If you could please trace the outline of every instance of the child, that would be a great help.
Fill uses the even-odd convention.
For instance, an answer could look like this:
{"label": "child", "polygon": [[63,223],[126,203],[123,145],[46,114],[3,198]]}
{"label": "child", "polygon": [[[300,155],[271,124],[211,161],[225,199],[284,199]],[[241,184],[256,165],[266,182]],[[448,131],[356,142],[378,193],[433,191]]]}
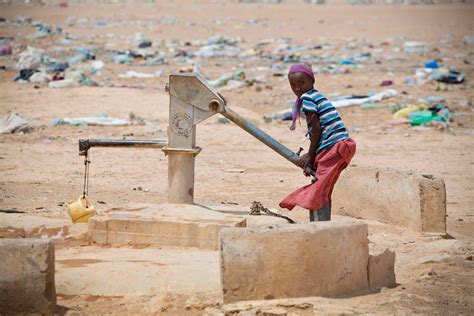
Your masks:
{"label": "child", "polygon": [[306,168],[313,165],[316,172],[316,181],[297,190],[287,196],[280,203],[280,207],[291,210],[297,205],[310,210],[310,221],[314,222],[315,218],[314,212],[317,212],[318,221],[329,221],[331,217],[331,197],[334,186],[342,170],[347,167],[355,153],[356,145],[349,135],[335,107],[319,92],[313,86],[315,81],[313,72],[309,64],[298,64],[292,66],[289,71],[288,77],[292,90],[297,97],[295,104],[297,111],[291,129],[294,129],[296,118],[301,110],[305,113],[308,129],[308,133],[311,141],[308,152],[301,157],[298,164],[304,170],[304,174],[308,176]]}

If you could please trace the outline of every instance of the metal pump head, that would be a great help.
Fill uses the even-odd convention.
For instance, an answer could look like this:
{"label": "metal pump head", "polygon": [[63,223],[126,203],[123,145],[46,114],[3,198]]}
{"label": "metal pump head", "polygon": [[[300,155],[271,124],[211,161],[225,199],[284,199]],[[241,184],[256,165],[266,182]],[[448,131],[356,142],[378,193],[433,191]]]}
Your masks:
{"label": "metal pump head", "polygon": [[191,149],[195,148],[195,134],[196,136],[195,126],[199,123],[219,112],[223,112],[226,103],[223,97],[218,94],[204,79],[194,74],[172,74],[169,78],[170,110],[168,135],[169,135],[168,148],[182,148]]}

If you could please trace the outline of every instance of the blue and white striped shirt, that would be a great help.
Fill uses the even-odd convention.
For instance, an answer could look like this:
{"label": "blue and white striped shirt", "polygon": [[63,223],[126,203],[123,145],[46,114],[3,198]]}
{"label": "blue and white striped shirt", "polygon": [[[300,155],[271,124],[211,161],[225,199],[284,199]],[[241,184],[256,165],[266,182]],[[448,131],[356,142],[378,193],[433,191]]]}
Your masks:
{"label": "blue and white striped shirt", "polygon": [[[329,149],[335,144],[341,140],[350,138],[348,132],[339,114],[336,109],[328,99],[326,98],[319,92],[313,88],[305,93],[301,97],[303,111],[316,113],[319,119],[321,130],[321,136],[318,147],[317,154],[318,154],[324,150]],[[308,129],[311,134],[311,127],[308,122]]]}

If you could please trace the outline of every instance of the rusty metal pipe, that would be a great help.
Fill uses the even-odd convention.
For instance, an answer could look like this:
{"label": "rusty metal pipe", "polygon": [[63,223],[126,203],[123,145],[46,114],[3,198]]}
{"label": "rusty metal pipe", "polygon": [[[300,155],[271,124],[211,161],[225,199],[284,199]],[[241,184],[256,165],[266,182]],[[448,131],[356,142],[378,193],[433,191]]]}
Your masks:
{"label": "rusty metal pipe", "polygon": [[[279,154],[298,167],[299,156],[266,133],[244,118],[237,113],[225,106],[219,110],[221,114],[249,133],[265,144]],[[311,169],[306,171],[314,176],[315,170]]]}
{"label": "rusty metal pipe", "polygon": [[163,140],[117,140],[95,139],[79,139],[79,155],[84,156],[91,147],[122,147],[145,148],[162,148],[167,146],[167,141]]}

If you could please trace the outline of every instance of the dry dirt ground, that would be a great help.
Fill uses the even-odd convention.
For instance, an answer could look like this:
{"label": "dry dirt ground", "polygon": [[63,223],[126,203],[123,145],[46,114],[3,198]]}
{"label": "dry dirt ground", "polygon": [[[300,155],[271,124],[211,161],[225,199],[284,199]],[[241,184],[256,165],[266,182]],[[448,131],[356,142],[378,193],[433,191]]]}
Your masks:
{"label": "dry dirt ground", "polygon": [[[340,57],[346,54],[371,52],[373,57],[348,74],[317,74],[315,86],[326,95],[364,94],[381,91],[380,82],[391,79],[395,84],[389,87],[404,93],[381,103],[417,104],[418,97],[442,96],[454,114],[450,130],[383,125],[393,117],[387,108],[364,110],[356,106],[339,110],[358,146],[353,163],[441,176],[445,180],[447,193],[447,231],[452,239],[417,234],[402,228],[369,221],[370,241],[377,246],[386,246],[396,251],[397,287],[362,296],[340,299],[312,298],[296,302],[290,310],[296,314],[328,313],[421,314],[474,314],[473,239],[474,233],[474,143],[473,82],[474,45],[465,43],[464,36],[474,34],[474,7],[469,5],[435,6],[310,6],[301,1],[278,4],[239,4],[228,1],[160,1],[154,4],[72,4],[68,6],[0,4],[0,15],[8,21],[19,15],[53,25],[61,25],[65,31],[80,38],[65,49],[56,43],[57,35],[33,41],[34,28],[27,23],[22,25],[0,24],[1,36],[12,37],[13,55],[0,58],[0,116],[12,111],[22,114],[32,128],[29,133],[0,135],[0,207],[54,219],[69,219],[63,203],[81,195],[83,182],[83,160],[78,155],[78,138],[165,139],[168,122],[168,96],[164,89],[168,74],[185,67],[182,57],[173,57],[173,53],[183,50],[191,53],[215,34],[241,39],[237,45],[245,51],[263,40],[289,36],[295,45],[305,45],[311,49],[296,54]],[[197,145],[203,148],[196,161],[195,201],[200,204],[229,203],[247,209],[255,199],[267,206],[276,209],[281,197],[308,181],[299,170],[236,126],[222,123],[214,116],[198,126]],[[186,260],[205,269],[211,265],[217,269],[204,275],[195,268],[196,286],[190,288],[170,278],[155,296],[153,287],[145,287],[143,296],[131,290],[68,294],[70,286],[62,275],[67,267],[92,266],[100,260],[101,249],[58,242],[57,285],[59,312],[71,314],[137,313],[202,314],[204,308],[218,304],[217,254],[211,252],[195,258],[190,253]],[[203,59],[202,71],[210,80],[237,70],[244,70],[248,77],[263,77],[264,81],[238,89],[221,91],[230,106],[290,148],[306,147],[303,125],[290,133],[287,122],[265,122],[262,116],[289,107],[287,101],[294,98],[283,74],[289,66],[270,53],[270,57],[253,56]],[[93,149],[89,192],[99,211],[139,203],[166,203],[167,161],[161,150]],[[105,86],[52,89],[45,84],[19,83],[12,81],[19,71],[13,67],[27,45],[42,48],[59,59],[74,55],[72,47],[95,47],[99,52],[96,57],[106,63],[101,75],[92,78]],[[112,50],[137,49],[132,39],[137,32],[154,42],[152,49],[166,53],[166,65],[149,67],[128,64],[118,65],[108,60]],[[467,80],[461,85],[441,85],[432,81],[421,86],[402,83],[428,60],[434,58],[465,73]],[[103,111],[112,117],[126,118],[131,111],[151,124],[116,127],[51,125],[53,118],[91,116]],[[132,261],[167,259],[165,264],[172,265],[182,259],[172,249],[158,255],[151,249],[104,249],[103,256],[119,264],[122,258]],[[91,274],[77,277],[106,284],[117,278],[121,285],[151,282],[145,277],[120,271],[108,277]],[[163,70],[162,77],[149,79],[124,79],[117,76],[129,70],[149,72]],[[403,52],[403,43],[409,40],[425,42],[429,49],[425,54]],[[296,210],[288,215],[300,221],[306,221],[306,211]],[[15,223],[16,214],[1,214],[3,220]],[[333,48],[319,51],[310,47],[329,43]],[[67,258],[80,258],[81,251],[89,253],[78,263]],[[73,15],[79,22],[70,27],[67,22]],[[172,24],[163,23],[162,17],[175,17]],[[283,70],[270,68],[275,63],[284,64]],[[228,173],[226,169],[243,169],[243,173]],[[246,307],[228,307],[230,314]],[[178,46],[170,46],[171,40],[178,40]],[[284,304],[268,301],[268,305]]]}

